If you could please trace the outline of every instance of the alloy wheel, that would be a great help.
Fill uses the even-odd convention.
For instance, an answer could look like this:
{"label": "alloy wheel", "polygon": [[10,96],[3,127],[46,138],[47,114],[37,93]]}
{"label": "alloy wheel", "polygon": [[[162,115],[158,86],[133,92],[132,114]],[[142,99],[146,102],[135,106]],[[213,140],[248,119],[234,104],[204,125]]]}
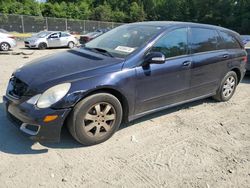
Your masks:
{"label": "alloy wheel", "polygon": [[92,106],[87,112],[84,118],[84,123],[83,121],[84,128],[87,134],[92,137],[99,137],[103,136],[109,132],[113,126],[115,122],[116,118],[116,112],[114,106],[109,103],[104,102],[100,102]]}
{"label": "alloy wheel", "polygon": [[74,48],[74,43],[72,42],[69,43],[69,48]]}
{"label": "alloy wheel", "polygon": [[225,82],[223,86],[223,88],[222,92],[224,97],[226,97],[226,98],[231,96],[235,88],[236,84],[235,78],[233,76],[229,76]]}
{"label": "alloy wheel", "polygon": [[6,51],[10,50],[9,49],[9,44],[5,43],[2,43],[1,46],[1,50]]}

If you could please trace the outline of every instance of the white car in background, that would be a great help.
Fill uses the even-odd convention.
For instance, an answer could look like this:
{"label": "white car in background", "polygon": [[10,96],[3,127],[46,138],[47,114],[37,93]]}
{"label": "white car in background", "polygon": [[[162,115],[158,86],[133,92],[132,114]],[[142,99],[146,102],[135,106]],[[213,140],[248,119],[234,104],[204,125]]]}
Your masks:
{"label": "white car in background", "polygon": [[78,40],[72,35],[66,32],[56,31],[42,31],[38,33],[29,38],[25,39],[24,43],[25,45],[25,47],[32,48],[44,49],[53,47],[66,47],[73,48],[77,43],[78,45]]}
{"label": "white car in background", "polygon": [[14,36],[9,34],[6,32],[5,31],[5,30],[0,29],[0,50],[3,51],[7,51],[11,48],[12,48],[16,46],[16,41]]}

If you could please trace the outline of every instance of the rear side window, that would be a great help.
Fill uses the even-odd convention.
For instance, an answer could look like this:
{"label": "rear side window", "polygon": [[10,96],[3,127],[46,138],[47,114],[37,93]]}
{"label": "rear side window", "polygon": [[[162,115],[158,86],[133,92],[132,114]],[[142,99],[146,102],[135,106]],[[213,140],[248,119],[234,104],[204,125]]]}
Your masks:
{"label": "rear side window", "polygon": [[220,34],[222,38],[222,41],[220,45],[220,48],[225,49],[236,49],[241,48],[240,44],[238,42],[233,36],[228,33],[220,31]]}
{"label": "rear side window", "polygon": [[152,51],[162,52],[165,56],[167,58],[178,56],[185,55],[188,53],[188,43],[187,28],[181,28],[170,32],[165,35],[156,42],[152,48],[151,52]]}
{"label": "rear side window", "polygon": [[62,31],[61,36],[62,37],[67,37],[71,35],[67,33],[63,33]]}
{"label": "rear side window", "polygon": [[193,53],[198,53],[202,52],[211,51],[217,50],[219,36],[217,32],[217,31],[211,29],[199,28],[191,28],[191,37],[190,41],[192,52]]}

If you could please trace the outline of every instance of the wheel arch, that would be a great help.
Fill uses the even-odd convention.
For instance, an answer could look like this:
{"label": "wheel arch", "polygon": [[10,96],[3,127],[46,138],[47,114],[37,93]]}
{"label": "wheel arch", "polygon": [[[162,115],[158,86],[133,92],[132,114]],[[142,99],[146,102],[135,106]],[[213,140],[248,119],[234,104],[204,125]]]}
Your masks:
{"label": "wheel arch", "polygon": [[123,113],[123,117],[122,122],[124,123],[128,122],[129,108],[128,100],[127,99],[121,92],[116,89],[107,87],[103,87],[105,88],[98,88],[94,90],[92,90],[82,97],[77,103],[84,99],[85,98],[94,94],[101,93],[108,93],[115,96],[120,102],[122,106]]}
{"label": "wheel arch", "polygon": [[237,76],[237,83],[238,85],[241,79],[241,72],[239,68],[235,67],[231,69],[231,71],[235,72]]}
{"label": "wheel arch", "polygon": [[46,41],[40,41],[37,46],[38,46],[38,49],[41,44],[45,44],[47,49],[49,47],[49,43]]}

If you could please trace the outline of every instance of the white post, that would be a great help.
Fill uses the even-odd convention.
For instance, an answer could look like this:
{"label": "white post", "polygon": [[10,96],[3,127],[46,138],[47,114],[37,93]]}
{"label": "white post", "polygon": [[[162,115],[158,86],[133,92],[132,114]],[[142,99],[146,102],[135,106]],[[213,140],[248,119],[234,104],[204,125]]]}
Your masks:
{"label": "white post", "polygon": [[69,30],[68,29],[68,25],[67,27],[68,23],[67,25],[67,19],[65,19],[65,27],[66,27],[65,31]]}
{"label": "white post", "polygon": [[45,18],[46,22],[46,30],[48,31],[49,30],[48,27],[48,18],[47,17]]}
{"label": "white post", "polygon": [[21,15],[21,19],[22,29],[23,34],[25,32],[24,25],[23,15]]}

